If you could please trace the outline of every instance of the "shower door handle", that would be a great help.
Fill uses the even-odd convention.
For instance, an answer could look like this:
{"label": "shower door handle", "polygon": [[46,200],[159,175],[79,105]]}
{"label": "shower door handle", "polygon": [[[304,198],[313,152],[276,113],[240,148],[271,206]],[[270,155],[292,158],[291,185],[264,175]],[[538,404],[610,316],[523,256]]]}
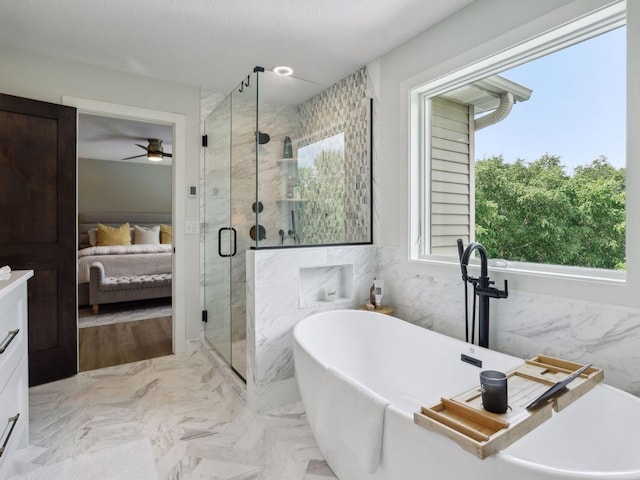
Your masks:
{"label": "shower door handle", "polygon": [[[237,233],[234,227],[223,227],[218,230],[218,253],[220,257],[232,257],[236,255],[237,251]],[[229,254],[222,254],[222,231],[228,231],[232,232],[233,238],[233,251]]]}
{"label": "shower door handle", "polygon": [[229,231],[233,229],[230,227],[223,227],[218,230],[218,253],[220,257],[230,257],[233,255],[231,254],[224,254],[222,251],[222,235],[223,231]]}
{"label": "shower door handle", "polygon": [[231,227],[230,228],[230,229],[233,233],[233,251],[230,256],[232,257],[236,255],[237,251],[237,232],[235,228]]}

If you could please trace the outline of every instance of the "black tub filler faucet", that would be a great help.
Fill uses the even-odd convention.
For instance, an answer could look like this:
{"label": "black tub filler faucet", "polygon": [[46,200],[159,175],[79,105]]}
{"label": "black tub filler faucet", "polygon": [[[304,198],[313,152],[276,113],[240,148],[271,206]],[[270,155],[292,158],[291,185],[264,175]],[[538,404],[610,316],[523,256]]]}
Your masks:
{"label": "black tub filler faucet", "polygon": [[[465,286],[465,339],[469,343],[469,330],[468,293],[467,288],[469,283],[473,285],[473,305],[472,312],[471,343],[474,343],[475,335],[476,295],[479,299],[478,330],[478,342],[479,346],[489,348],[489,298],[508,298],[508,283],[506,279],[504,282],[504,291],[491,286],[496,282],[490,280],[488,273],[488,258],[486,249],[482,244],[475,242],[470,244],[464,250],[462,240],[458,238],[457,242],[462,274],[462,279]],[[472,254],[476,249],[480,256],[481,268],[479,277],[475,278],[468,275],[467,267]]]}

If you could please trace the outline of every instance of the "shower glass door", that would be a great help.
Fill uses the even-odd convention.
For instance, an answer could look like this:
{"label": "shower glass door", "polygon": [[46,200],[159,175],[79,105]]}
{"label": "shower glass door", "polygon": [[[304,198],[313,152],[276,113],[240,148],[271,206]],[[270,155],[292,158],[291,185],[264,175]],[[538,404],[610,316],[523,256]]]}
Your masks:
{"label": "shower glass door", "polygon": [[231,287],[231,264],[230,259],[233,252],[233,232],[230,228],[231,196],[231,112],[232,98],[230,94],[204,122],[209,144],[205,151],[204,210],[205,214],[204,271],[204,294],[205,308],[208,313],[208,322],[205,328],[205,336],[209,342],[227,362],[231,363],[230,321]]}
{"label": "shower glass door", "polygon": [[257,159],[256,154],[257,74],[253,73],[232,93],[231,166],[231,225],[236,232],[237,254],[231,257],[231,304],[230,308],[231,348],[231,365],[242,377],[246,379],[246,251],[256,244],[253,238],[256,234],[255,228],[256,216],[254,204],[256,200],[256,171]]}
{"label": "shower glass door", "polygon": [[205,227],[204,254],[205,259],[204,288],[205,307],[208,312],[208,322],[205,328],[205,337],[242,378],[246,378],[246,250],[256,245],[256,175],[257,155],[256,144],[257,86],[257,74],[253,73],[220,104],[204,122],[209,144],[205,149],[204,195]]}

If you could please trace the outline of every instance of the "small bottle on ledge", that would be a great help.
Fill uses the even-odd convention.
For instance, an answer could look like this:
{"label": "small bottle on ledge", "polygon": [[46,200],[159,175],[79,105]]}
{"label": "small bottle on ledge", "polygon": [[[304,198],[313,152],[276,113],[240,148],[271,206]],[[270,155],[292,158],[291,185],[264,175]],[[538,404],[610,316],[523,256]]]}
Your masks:
{"label": "small bottle on ledge", "polygon": [[373,305],[375,309],[376,304],[375,299],[375,282],[376,278],[374,276],[374,280],[372,286],[370,287],[370,291],[369,304]]}

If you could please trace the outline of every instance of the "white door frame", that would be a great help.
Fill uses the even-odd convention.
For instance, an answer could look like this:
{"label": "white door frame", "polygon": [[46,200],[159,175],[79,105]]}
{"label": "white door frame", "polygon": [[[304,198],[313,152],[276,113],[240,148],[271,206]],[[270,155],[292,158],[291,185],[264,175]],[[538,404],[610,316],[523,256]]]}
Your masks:
{"label": "white door frame", "polygon": [[178,227],[185,224],[186,207],[185,200],[187,196],[186,187],[186,115],[136,107],[69,96],[62,96],[62,104],[76,108],[78,113],[107,116],[145,122],[169,125],[173,127],[172,167],[172,238],[174,249],[172,269],[172,347],[175,354],[184,353],[186,346],[186,294],[185,290],[186,280],[186,242],[184,229]]}

